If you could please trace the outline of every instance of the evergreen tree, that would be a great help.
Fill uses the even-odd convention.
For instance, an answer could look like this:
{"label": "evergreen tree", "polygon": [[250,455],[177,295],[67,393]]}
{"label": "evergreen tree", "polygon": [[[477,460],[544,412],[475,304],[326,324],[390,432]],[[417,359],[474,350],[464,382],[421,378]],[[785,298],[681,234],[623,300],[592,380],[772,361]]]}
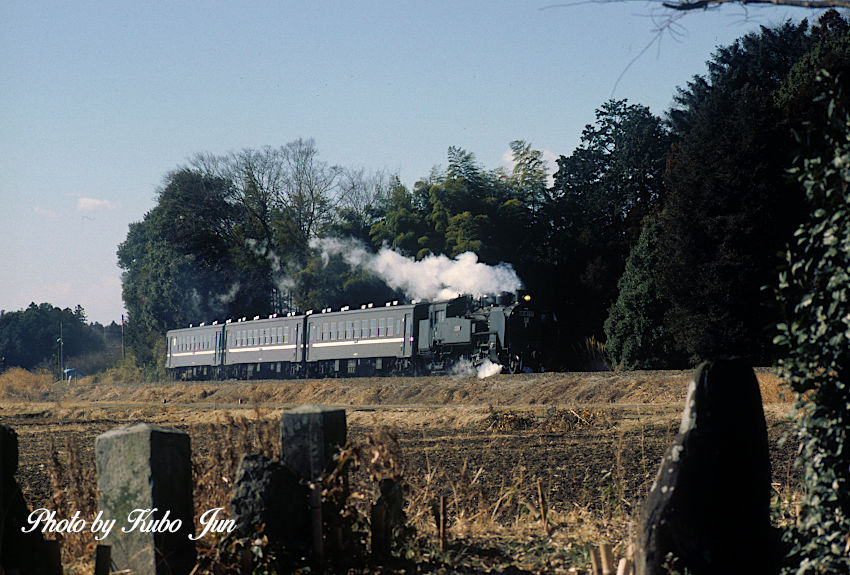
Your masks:
{"label": "evergreen tree", "polygon": [[596,112],[596,123],[585,126],[579,147],[569,156],[561,156],[546,208],[548,231],[544,244],[546,248],[541,258],[557,267],[556,275],[548,282],[562,294],[557,300],[567,307],[562,316],[569,317],[573,336],[580,340],[588,336],[601,338],[607,313],[617,294],[617,281],[623,271],[628,254],[639,237],[642,219],[656,209],[663,196],[662,178],[668,139],[662,122],[644,106],[630,104],[625,100],[613,100],[603,104]]}
{"label": "evergreen tree", "polygon": [[768,334],[778,315],[769,294],[761,289],[775,278],[776,256],[791,238],[800,213],[801,194],[789,183],[786,172],[795,151],[787,119],[775,102],[776,93],[785,76],[809,46],[806,23],[765,29],[718,50],[709,63],[709,74],[678,98],[684,107],[670,111],[670,120],[677,138],[672,147],[666,174],[667,197],[661,217],[659,287],[671,304],[669,324],[674,337],[693,362],[722,355],[739,355],[759,364],[770,363],[773,357]]}
{"label": "evergreen tree", "polygon": [[660,225],[656,217],[651,216],[646,219],[640,236],[625,264],[625,270],[618,282],[618,297],[610,309],[604,325],[607,351],[615,366],[626,370],[643,369],[668,369],[681,366],[684,360],[676,351],[673,338],[665,326],[665,314],[669,308],[669,302],[665,300],[658,290],[655,267],[658,260],[658,239]]}

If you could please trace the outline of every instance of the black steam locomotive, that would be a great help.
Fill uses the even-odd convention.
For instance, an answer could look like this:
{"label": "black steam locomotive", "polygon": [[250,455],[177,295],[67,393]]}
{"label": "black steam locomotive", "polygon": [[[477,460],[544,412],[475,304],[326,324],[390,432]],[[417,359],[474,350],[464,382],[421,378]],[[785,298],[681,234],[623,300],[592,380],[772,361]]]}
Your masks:
{"label": "black steam locomotive", "polygon": [[447,373],[462,360],[477,366],[489,361],[510,373],[543,370],[547,347],[554,341],[556,326],[554,314],[534,307],[530,293],[522,291],[479,298],[464,296],[448,301],[404,304],[389,302],[382,307],[364,305],[357,309],[324,310],[233,321],[172,330],[167,333],[167,368],[182,379],[330,377],[365,375],[399,375]]}

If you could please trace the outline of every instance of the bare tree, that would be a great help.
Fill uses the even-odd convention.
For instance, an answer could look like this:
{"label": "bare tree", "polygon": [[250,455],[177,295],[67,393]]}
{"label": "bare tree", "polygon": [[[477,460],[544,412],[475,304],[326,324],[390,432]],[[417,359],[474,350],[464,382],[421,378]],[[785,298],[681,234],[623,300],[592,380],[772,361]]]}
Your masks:
{"label": "bare tree", "polygon": [[341,200],[338,180],[343,168],[329,165],[318,158],[319,153],[313,139],[298,139],[283,146],[279,151],[282,170],[281,185],[276,194],[276,201],[293,220],[297,230],[304,241],[309,241],[320,231],[323,225],[330,223],[335,208]]}
{"label": "bare tree", "polygon": [[391,185],[391,178],[384,171],[368,172],[362,168],[357,169],[346,169],[341,173],[339,183],[339,191],[340,207],[348,209],[362,218],[367,218],[368,209],[377,205],[388,198]]}

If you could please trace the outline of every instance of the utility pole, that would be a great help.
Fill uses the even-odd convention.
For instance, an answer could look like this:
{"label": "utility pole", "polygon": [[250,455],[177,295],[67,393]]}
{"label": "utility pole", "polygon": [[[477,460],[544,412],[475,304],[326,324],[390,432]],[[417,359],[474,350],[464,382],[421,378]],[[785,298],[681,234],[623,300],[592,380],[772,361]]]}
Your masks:
{"label": "utility pole", "polygon": [[122,360],[126,359],[125,353],[124,332],[124,315],[122,312],[121,319],[121,342],[122,356]]}
{"label": "utility pole", "polygon": [[60,320],[60,336],[59,341],[60,345],[59,356],[59,371],[60,379],[64,379],[64,363],[63,350],[64,346],[63,333],[63,325]]}

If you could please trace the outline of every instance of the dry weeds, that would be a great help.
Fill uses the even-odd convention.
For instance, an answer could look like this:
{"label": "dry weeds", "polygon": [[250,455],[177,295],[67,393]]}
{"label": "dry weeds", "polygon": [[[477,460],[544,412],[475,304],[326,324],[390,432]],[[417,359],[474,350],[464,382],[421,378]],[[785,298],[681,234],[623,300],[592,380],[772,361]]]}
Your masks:
{"label": "dry weeds", "polygon": [[[691,372],[649,372],[499,376],[485,380],[454,378],[332,380],[280,382],[211,382],[187,384],[108,385],[91,383],[58,386],[36,375],[9,370],[0,377],[0,414],[27,414],[23,421],[71,422],[84,428],[90,422],[115,424],[141,420],[185,428],[192,434],[196,514],[229,501],[239,459],[248,452],[279,458],[278,424],[281,411],[289,404],[315,402],[345,405],[350,428],[365,430],[350,446],[363,458],[360,471],[353,471],[348,503],[364,519],[378,496],[377,482],[387,477],[404,483],[406,522],[416,532],[395,551],[406,555],[426,573],[439,571],[550,572],[589,564],[589,549],[603,540],[617,543],[616,554],[624,555],[634,511],[657,467],[656,455],[646,457],[643,436],[652,432],[656,443],[672,438]],[[543,436],[554,442],[573,440],[598,442],[601,461],[584,480],[597,486],[559,496],[559,470],[516,464],[499,451],[504,444],[515,450]],[[72,443],[53,446],[49,463],[56,510],[62,515],[77,509],[94,517],[94,465]],[[774,520],[778,523],[795,520],[797,493],[794,473],[788,456],[775,474]],[[757,370],[769,423],[779,425],[791,402],[772,370]],[[92,542],[67,540],[63,545],[68,574],[90,572]],[[487,461],[463,459],[464,437],[479,438],[492,433]],[[440,496],[446,499],[447,545],[441,550],[438,528]],[[409,465],[410,435],[418,433],[421,465]],[[213,553],[215,541],[207,541],[201,553]],[[450,450],[456,450],[453,464],[446,461]]]}

